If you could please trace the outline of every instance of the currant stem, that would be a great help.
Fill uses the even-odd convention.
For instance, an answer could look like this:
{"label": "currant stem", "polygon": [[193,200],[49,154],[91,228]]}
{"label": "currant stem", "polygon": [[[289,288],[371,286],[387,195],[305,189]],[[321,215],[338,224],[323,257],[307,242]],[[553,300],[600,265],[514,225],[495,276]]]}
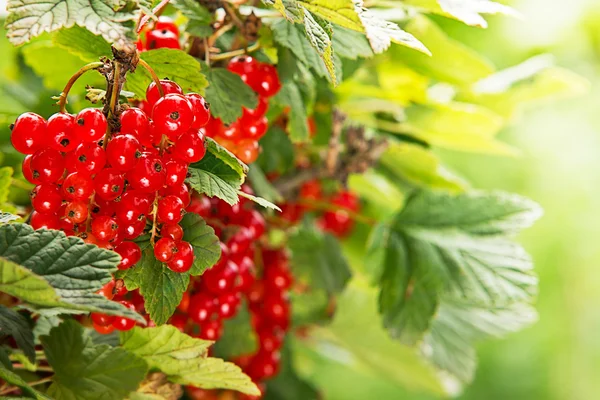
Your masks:
{"label": "currant stem", "polygon": [[252,45],[246,48],[218,54],[211,56],[211,60],[214,61],[218,61],[227,59],[242,55],[256,51],[261,47],[259,42],[257,42]]}
{"label": "currant stem", "polygon": [[[150,243],[154,247],[157,230],[157,214],[159,195],[158,190],[155,194],[155,197],[153,205],[153,221],[152,225]],[[168,138],[166,135],[162,135],[159,150],[159,155],[161,156],[163,155],[167,145]]]}
{"label": "currant stem", "polygon": [[164,91],[159,78],[155,72],[149,64],[140,58],[139,60],[139,64],[149,72],[152,78],[156,85],[160,95],[162,98],[164,95]]}
{"label": "currant stem", "polygon": [[66,113],[66,109],[67,99],[68,94],[74,84],[84,73],[88,71],[97,69],[105,65],[103,62],[95,62],[87,64],[80,69],[70,78],[65,87],[61,93],[59,97],[58,105],[59,105],[61,113]]}
{"label": "currant stem", "polygon": [[118,101],[120,89],[120,84],[121,64],[115,60],[114,64],[113,81],[113,89],[112,87],[109,109],[113,116],[117,116],[117,111]]}
{"label": "currant stem", "polygon": [[[52,381],[52,377],[46,377],[33,382],[28,383],[29,386],[35,386],[50,382]],[[4,395],[19,389],[19,387],[15,386],[6,389],[0,392],[0,395]]]}

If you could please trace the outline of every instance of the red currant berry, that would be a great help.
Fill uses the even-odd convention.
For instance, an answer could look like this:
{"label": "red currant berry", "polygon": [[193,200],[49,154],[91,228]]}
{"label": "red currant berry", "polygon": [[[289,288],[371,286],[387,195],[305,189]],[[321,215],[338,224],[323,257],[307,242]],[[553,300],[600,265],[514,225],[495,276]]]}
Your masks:
{"label": "red currant berry", "polygon": [[23,154],[33,154],[38,150],[44,148],[47,139],[46,134],[46,120],[35,113],[28,112],[19,116],[12,127],[11,142],[14,148],[19,152]]}
{"label": "red currant berry", "polygon": [[191,199],[190,205],[186,209],[185,211],[195,213],[201,216],[201,217],[206,218],[210,216],[212,208],[211,202],[207,197],[199,195],[193,195]]}
{"label": "red currant berry", "polygon": [[37,185],[41,183],[42,182],[38,179],[34,178],[32,169],[31,168],[31,161],[32,155],[26,155],[26,156],[23,161],[22,166],[22,172],[25,178],[31,183]]}
{"label": "red currant berry", "polygon": [[174,314],[169,320],[169,324],[177,328],[179,331],[184,332],[187,326],[188,320],[188,316],[187,316],[183,314]]}
{"label": "red currant berry", "polygon": [[156,155],[144,154],[139,160],[136,166],[127,173],[127,179],[132,188],[144,192],[154,192],[163,187],[166,177],[166,173],[160,157]]}
{"label": "red currant berry", "polygon": [[182,134],[189,130],[194,120],[194,116],[190,102],[183,95],[175,94],[167,94],[156,102],[153,108],[152,116],[155,127],[161,132],[167,135],[170,139],[175,140]]}
{"label": "red currant berry", "polygon": [[115,316],[99,313],[94,313],[94,312],[90,314],[91,319],[95,325],[106,327],[105,326],[111,325],[115,318]]}
{"label": "red currant berry", "polygon": [[114,251],[118,253],[121,257],[121,261],[118,266],[119,270],[124,270],[130,268],[136,264],[141,258],[141,249],[136,243],[132,242],[124,242],[115,247]]}
{"label": "red currant berry", "polygon": [[237,145],[237,150],[235,153],[241,161],[247,164],[253,163],[258,157],[260,148],[258,142],[252,139],[248,139],[240,141]]}
{"label": "red currant berry", "polygon": [[190,204],[191,200],[191,194],[187,184],[183,183],[175,186],[167,186],[160,191],[161,196],[165,196],[164,197],[172,195],[178,197],[182,202],[185,208]]}
{"label": "red currant berry", "polygon": [[241,301],[241,297],[239,293],[229,293],[224,295],[219,296],[217,302],[219,304],[218,309],[219,318],[228,319],[234,316],[238,311]]}
{"label": "red currant berry", "polygon": [[65,168],[65,162],[63,157],[59,151],[50,148],[46,148],[38,151],[32,156],[30,164],[32,172],[34,178],[44,183],[53,183],[58,181],[63,175]]}
{"label": "red currant berry", "polygon": [[177,27],[171,18],[167,16],[159,16],[158,19],[155,24],[154,29],[157,30],[161,30],[165,29],[170,31],[177,36],[179,36],[179,31]]}
{"label": "red currant berry", "polygon": [[181,241],[183,237],[184,231],[183,233],[183,229],[180,225],[176,224],[164,224],[166,225],[162,225],[160,232],[162,237],[165,238],[169,238],[177,242]]}
{"label": "red currant berry", "polygon": [[212,117],[209,120],[209,121],[205,127],[204,126],[205,135],[208,137],[221,137],[223,132],[225,128],[223,123],[221,119]]}
{"label": "red currant berry", "polygon": [[198,129],[205,126],[208,122],[211,116],[210,111],[209,103],[200,95],[195,93],[189,93],[185,95],[185,96],[191,104],[194,115],[194,121],[192,125],[192,129]]}
{"label": "red currant berry", "polygon": [[247,123],[258,119],[263,117],[266,113],[268,109],[268,104],[269,106],[268,100],[264,97],[259,97],[257,106],[253,109],[243,108],[243,113],[241,119],[243,126]]}
{"label": "red currant berry", "polygon": [[255,266],[253,261],[249,256],[244,256],[239,263],[239,276],[236,287],[239,291],[243,293],[247,293],[251,290],[254,283],[256,279],[255,272]]}
{"label": "red currant berry", "polygon": [[206,289],[215,294],[218,295],[224,294],[231,291],[234,287],[236,278],[238,274],[238,266],[232,261],[224,258],[213,267],[205,272],[202,276],[202,283]]}
{"label": "red currant berry", "polygon": [[189,292],[184,292],[182,296],[182,299],[177,307],[177,310],[187,314],[189,309],[190,300],[191,296]]}
{"label": "red currant berry", "polygon": [[[135,321],[124,317],[116,317],[112,324],[114,328],[120,331],[127,331],[132,329],[135,325]],[[131,303],[127,301],[120,301],[121,304],[130,309],[135,311],[135,306]]]}
{"label": "red currant berry", "polygon": [[232,72],[241,76],[250,74],[254,73],[258,70],[259,64],[253,57],[245,55],[241,55],[243,56],[238,56],[231,59],[228,65],[228,70]]}
{"label": "red currant berry", "polygon": [[205,156],[206,150],[204,140],[204,136],[199,130],[191,130],[181,135],[172,149],[172,156],[177,159],[189,164],[200,161]]}
{"label": "red currant berry", "polygon": [[[243,131],[238,120],[228,125],[223,127],[219,132],[218,138],[220,139],[222,138],[234,142],[236,142],[243,139]],[[228,146],[223,145],[226,147]]]}
{"label": "red currant berry", "polygon": [[162,48],[181,49],[178,36],[172,32],[166,29],[159,30],[155,29],[147,33],[146,38],[147,48],[149,50]]}
{"label": "red currant berry", "polygon": [[119,227],[117,223],[113,218],[106,216],[98,216],[92,220],[91,227],[92,232],[97,239],[101,241],[109,241],[115,237],[118,231]]}
{"label": "red currant berry", "polygon": [[260,238],[264,234],[266,230],[266,224],[264,218],[261,213],[256,210],[251,210],[245,217],[243,224],[248,227],[251,238],[256,239]]}
{"label": "red currant berry", "polygon": [[55,149],[62,152],[70,152],[76,148],[80,143],[80,139],[76,136],[74,128],[75,124],[75,119],[73,115],[65,113],[58,113],[51,116],[48,121],[46,131],[50,141],[50,146]]}
{"label": "red currant berry", "polygon": [[250,307],[255,307],[261,305],[264,298],[265,292],[265,287],[264,282],[260,280],[256,280],[249,291],[246,292],[247,297]]}
{"label": "red currant berry", "polygon": [[31,193],[32,205],[35,211],[46,214],[55,214],[61,206],[62,202],[62,196],[58,187],[53,184],[41,184],[43,185],[36,186]]}
{"label": "red currant berry", "polygon": [[96,193],[96,196],[103,200],[110,201],[115,199],[120,196],[123,190],[125,181],[121,172],[113,168],[106,168],[99,172],[94,179],[94,185]]}
{"label": "red currant berry", "polygon": [[273,97],[281,88],[281,84],[278,76],[276,67],[268,64],[261,64],[256,73],[248,76],[247,84],[261,97]]}
{"label": "red currant berry", "polygon": [[180,241],[177,245],[177,252],[174,254],[172,259],[168,262],[167,267],[176,272],[181,273],[186,272],[191,269],[195,258],[192,245],[189,243],[184,241]]}
{"label": "red currant berry", "polygon": [[106,154],[108,162],[115,169],[122,171],[127,171],[133,168],[137,163],[142,154],[142,148],[139,142],[135,136],[128,134],[121,134],[114,137],[108,144],[106,148]]}
{"label": "red currant berry", "polygon": [[175,159],[170,159],[164,162],[166,177],[165,186],[169,187],[173,185],[178,185],[182,184],[185,180],[188,172],[188,164],[182,161]]}
{"label": "red currant berry", "polygon": [[200,326],[200,331],[198,335],[199,338],[206,340],[216,341],[221,337],[223,330],[222,320],[216,319],[218,320],[212,320],[204,322]]}
{"label": "red currant berry", "polygon": [[95,142],[90,143],[85,143],[78,146],[75,151],[68,155],[66,164],[68,169],[73,172],[77,172],[89,176],[94,175],[101,171],[106,164],[106,154],[104,149]]}
{"label": "red currant berry", "polygon": [[80,200],[85,200],[89,199],[92,194],[94,190],[94,185],[89,177],[81,174],[78,172],[74,172],[66,176],[62,186],[63,194],[67,200],[71,201]]}
{"label": "red currant berry", "polygon": [[127,190],[122,196],[118,206],[115,211],[116,212],[116,216],[120,221],[127,222],[139,221],[143,220],[145,215],[146,215],[151,211],[152,203],[149,198],[148,194],[133,190]]}
{"label": "red currant berry", "polygon": [[87,220],[88,214],[88,206],[86,202],[80,201],[74,201],[67,204],[66,206],[64,215],[68,220],[74,224],[78,224],[83,222]]}
{"label": "red currant berry", "polygon": [[177,251],[177,243],[172,239],[167,237],[163,237],[156,242],[154,248],[154,255],[157,260],[164,263],[169,262]]}
{"label": "red currant berry", "polygon": [[258,381],[266,380],[276,375],[279,371],[280,357],[278,352],[270,352],[260,350],[253,358],[250,363],[246,372],[253,380]]}
{"label": "red currant berry", "polygon": [[227,245],[229,248],[232,255],[239,256],[246,253],[250,246],[252,242],[252,237],[249,229],[245,227],[240,226],[236,233],[227,241]]}
{"label": "red currant berry", "polygon": [[245,137],[250,139],[257,140],[261,138],[266,134],[268,126],[268,122],[265,116],[257,119],[246,122],[242,122],[241,125],[243,128],[243,133]]}
{"label": "red currant berry", "polygon": [[30,220],[30,224],[34,230],[45,228],[48,229],[59,229],[60,225],[59,219],[58,219],[57,215],[53,214],[43,214],[36,212],[38,211],[33,211]]}
{"label": "red currant berry", "polygon": [[111,325],[107,326],[98,325],[94,323],[92,325],[95,331],[99,333],[100,334],[109,334],[115,331],[115,327]]}
{"label": "red currant berry", "polygon": [[140,236],[143,232],[146,226],[146,220],[141,220],[139,221],[126,222],[120,224],[120,231],[124,239],[133,240]]}
{"label": "red currant berry", "polygon": [[263,316],[273,324],[285,330],[287,330],[289,323],[290,308],[288,303],[284,297],[279,294],[273,293],[268,293],[263,302]]}
{"label": "red currant berry", "polygon": [[282,331],[276,329],[275,331],[268,329],[258,329],[257,335],[258,334],[260,349],[261,351],[272,352],[279,350],[282,347],[285,336]]}
{"label": "red currant berry", "polygon": [[[151,82],[146,91],[146,100],[150,109],[154,106],[161,96],[155,82]],[[176,83],[172,81],[168,80],[160,80],[161,85],[163,89],[165,95],[172,93],[177,94],[183,94],[182,88]]]}
{"label": "red currant berry", "polygon": [[121,128],[120,131],[123,134],[130,134],[136,137],[141,144],[148,147],[152,146],[152,141],[148,137],[150,133],[150,121],[145,112],[138,108],[133,107],[123,111],[120,117]]}
{"label": "red currant berry", "polygon": [[165,223],[178,223],[182,219],[184,212],[184,204],[182,200],[178,197],[173,195],[169,195],[159,200],[158,205],[157,212],[157,216],[159,221]]}
{"label": "red currant berry", "polygon": [[188,314],[191,319],[196,323],[200,324],[209,320],[216,311],[216,304],[214,299],[210,295],[201,292],[196,294],[191,297],[188,310]]}
{"label": "red currant berry", "polygon": [[92,108],[86,108],[78,113],[75,119],[76,123],[74,129],[77,138],[82,142],[97,142],[106,134],[107,126],[108,126],[106,118],[100,109]]}
{"label": "red currant berry", "polygon": [[265,269],[265,273],[264,278],[266,285],[274,290],[284,291],[290,288],[293,282],[293,278],[289,270],[281,264],[270,264]]}

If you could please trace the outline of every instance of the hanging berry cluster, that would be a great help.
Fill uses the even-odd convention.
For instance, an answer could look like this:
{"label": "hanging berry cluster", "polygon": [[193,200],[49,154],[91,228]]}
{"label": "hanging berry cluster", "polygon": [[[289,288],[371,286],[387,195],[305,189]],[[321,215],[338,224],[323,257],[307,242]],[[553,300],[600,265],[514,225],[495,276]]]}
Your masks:
{"label": "hanging berry cluster", "polygon": [[228,69],[241,77],[243,81],[255,91],[258,96],[258,105],[253,109],[243,108],[243,113],[240,118],[227,126],[218,118],[211,118],[206,128],[207,136],[214,138],[219,144],[226,148],[247,164],[254,162],[258,157],[260,148],[258,141],[267,132],[268,121],[265,115],[268,109],[268,99],[273,96],[280,90],[281,86],[275,66],[260,62],[249,56],[240,56],[232,59],[228,65]]}

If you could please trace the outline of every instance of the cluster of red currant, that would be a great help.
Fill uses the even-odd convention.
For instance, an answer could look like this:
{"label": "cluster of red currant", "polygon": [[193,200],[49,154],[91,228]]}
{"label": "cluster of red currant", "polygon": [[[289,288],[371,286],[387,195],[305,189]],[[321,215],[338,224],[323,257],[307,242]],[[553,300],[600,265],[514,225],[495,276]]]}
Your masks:
{"label": "cluster of red currant", "polygon": [[279,205],[283,212],[278,216],[289,223],[295,224],[300,221],[305,212],[312,211],[317,211],[317,207],[311,205],[311,203],[321,203],[327,206],[322,208],[328,208],[319,217],[316,223],[322,229],[338,237],[344,237],[350,234],[355,222],[350,214],[360,212],[360,202],[358,196],[347,190],[342,190],[328,196],[323,191],[321,182],[317,180],[311,180],[306,182],[301,186],[297,202],[292,201]]}
{"label": "cluster of red currant", "polygon": [[181,49],[179,39],[180,37],[179,30],[170,17],[164,16],[160,16],[154,24],[153,29],[143,29],[140,35],[140,39],[136,42],[138,51],[150,50],[161,48]]}
{"label": "cluster of red currant", "polygon": [[[144,314],[144,304],[143,299],[137,291],[128,292],[123,284],[118,290],[116,287],[116,281],[113,279],[101,289],[98,293],[110,300],[117,301],[129,309]],[[132,329],[137,324],[134,320],[124,317],[120,317],[98,313],[90,313],[93,328],[99,333],[106,334],[112,333],[114,330],[125,331]]]}
{"label": "cluster of red currant", "polygon": [[252,88],[258,96],[258,105],[253,109],[243,108],[243,114],[239,119],[227,126],[218,118],[212,118],[206,128],[206,135],[211,137],[238,157],[242,161],[249,164],[256,160],[260,150],[258,141],[266,132],[268,128],[268,121],[265,115],[268,109],[268,99],[273,96],[280,90],[281,86],[275,66],[259,62],[250,56],[239,56],[231,60],[227,66],[230,71],[241,76],[242,80]]}

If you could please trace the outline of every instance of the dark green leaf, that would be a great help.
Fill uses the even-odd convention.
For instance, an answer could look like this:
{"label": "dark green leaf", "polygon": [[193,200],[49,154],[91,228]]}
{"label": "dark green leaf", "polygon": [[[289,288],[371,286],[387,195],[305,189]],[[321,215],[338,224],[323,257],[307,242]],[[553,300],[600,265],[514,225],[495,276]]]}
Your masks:
{"label": "dark green leaf", "polygon": [[0,368],[4,367],[4,368],[12,371],[13,370],[13,366],[11,361],[8,355],[8,349],[5,347],[0,347]]}
{"label": "dark green leaf", "polygon": [[41,277],[32,273],[29,269],[8,261],[0,257],[0,291],[23,300],[28,303],[41,306],[58,304],[59,300],[59,296],[49,283]]}
{"label": "dark green leaf", "polygon": [[273,172],[277,172],[281,174],[287,172],[293,166],[294,158],[294,146],[291,142],[289,137],[286,132],[277,126],[271,126],[266,135],[260,140],[260,144],[263,150],[258,158],[257,163],[266,173]]}
{"label": "dark green leaf", "polygon": [[242,106],[253,110],[257,105],[257,97],[253,90],[243,82],[239,75],[237,75],[223,68],[210,68],[207,72],[207,78],[210,86],[206,89],[206,98],[210,104],[211,112],[214,116],[220,118],[226,125],[235,121],[242,115]]}
{"label": "dark green leaf", "polygon": [[146,362],[141,358],[128,351],[121,348],[113,348],[107,345],[94,345],[89,336],[84,334],[83,327],[77,322],[69,319],[50,331],[49,336],[42,336],[41,339],[47,359],[54,371],[53,382],[48,391],[49,395],[58,400],[65,399],[75,399],[88,400],[105,398],[116,399],[124,399],[130,391],[134,391],[145,376],[148,369]]}
{"label": "dark green leaf", "polygon": [[294,276],[308,283],[314,288],[321,288],[326,290],[330,294],[336,294],[342,291],[351,276],[349,267],[342,253],[338,240],[329,234],[322,233],[312,228],[305,228],[300,230],[289,239],[289,247],[292,252],[292,264]]}
{"label": "dark green leaf", "polygon": [[234,155],[224,147],[219,144],[211,138],[206,138],[206,147],[207,151],[213,155],[218,159],[233,169],[238,175],[237,179],[239,180],[240,186],[244,180],[244,176],[248,171],[248,166],[241,161]]}
{"label": "dark green leaf", "polygon": [[[195,92],[203,94],[208,84],[207,79],[201,71],[200,63],[194,58],[183,51],[180,50],[163,48],[146,51],[140,53],[140,58],[147,62],[161,79],[165,78],[175,81],[183,88],[184,92]],[[134,74],[128,74],[125,89],[136,94],[136,98],[145,99],[146,89],[152,80],[150,75],[147,70],[139,65]]]}
{"label": "dark green leaf", "polygon": [[250,314],[245,303],[240,306],[238,313],[232,318],[224,321],[223,334],[215,344],[212,349],[214,356],[225,359],[232,359],[244,355],[253,354],[258,348],[258,339],[256,333],[252,327]]}
{"label": "dark green leaf", "polygon": [[354,60],[361,58],[369,58],[373,56],[373,52],[365,35],[359,32],[341,27],[342,26],[334,26],[332,39],[334,52],[342,57]]}
{"label": "dark green leaf", "polygon": [[253,190],[260,196],[272,202],[279,202],[283,200],[282,196],[275,188],[267,179],[262,170],[257,164],[253,164],[250,168],[248,173],[248,177],[252,185]]}
{"label": "dark green leaf", "polygon": [[41,315],[36,319],[33,331],[34,339],[36,344],[39,344],[39,337],[44,335],[48,335],[51,329],[59,325],[62,321],[58,316],[52,315]]}
{"label": "dark green leaf", "polygon": [[62,29],[54,34],[52,39],[54,43],[87,62],[91,62],[98,61],[100,57],[111,57],[112,53],[110,45],[103,37],[94,34],[88,30],[76,25],[67,29]]}
{"label": "dark green leaf", "polygon": [[63,27],[69,27],[76,25],[83,27],[95,34],[101,35],[109,42],[121,48],[136,48],[133,43],[135,39],[134,24],[137,15],[129,10],[131,3],[126,1],[117,4],[108,0],[91,0],[87,2],[82,2],[75,0],[52,0],[45,2],[40,2],[36,0],[9,0],[6,5],[8,14],[6,21],[7,36],[13,45],[20,45],[43,33],[57,30]]}
{"label": "dark green leaf", "polygon": [[215,234],[213,228],[207,225],[204,219],[195,213],[188,213],[183,218],[180,224],[184,231],[184,235],[183,239],[188,242],[193,246],[195,256],[195,260],[190,273],[192,275],[199,275],[212,266],[219,260],[221,253],[221,248],[219,244],[219,239]]}
{"label": "dark green leaf", "polygon": [[34,362],[35,358],[34,340],[33,333],[26,318],[17,312],[2,305],[0,305],[0,335],[7,335],[13,337],[18,347],[21,349],[31,362]]}
{"label": "dark green leaf", "polygon": [[294,82],[285,82],[279,92],[275,97],[275,101],[283,106],[290,106],[288,128],[289,136],[292,142],[298,142],[307,141],[309,138],[309,133],[306,110],[299,88]]}
{"label": "dark green leaf", "polygon": [[289,339],[281,351],[281,369],[274,379],[269,380],[267,384],[267,393],[264,400],[317,400],[321,398],[315,387],[298,376],[292,364],[292,352],[290,346]]}
{"label": "dark green leaf", "polygon": [[189,21],[186,27],[186,32],[192,35],[204,38],[209,36],[212,34],[213,30],[211,26],[213,18],[211,13],[203,6],[198,2],[191,0],[175,0],[170,3],[184,15],[188,18]]}

